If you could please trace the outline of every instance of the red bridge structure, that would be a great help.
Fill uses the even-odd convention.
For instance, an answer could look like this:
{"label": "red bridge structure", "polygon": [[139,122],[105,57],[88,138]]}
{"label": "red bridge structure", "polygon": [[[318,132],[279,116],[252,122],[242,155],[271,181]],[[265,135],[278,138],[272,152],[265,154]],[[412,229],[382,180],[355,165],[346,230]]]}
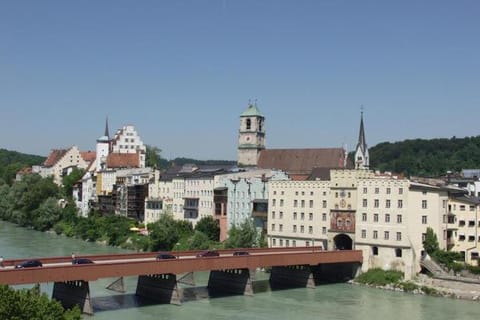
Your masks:
{"label": "red bridge structure", "polygon": [[[182,304],[182,291],[178,286],[179,281],[193,285],[193,273],[197,271],[210,271],[208,290],[215,293],[223,293],[253,295],[253,279],[256,268],[271,267],[270,282],[272,289],[290,287],[313,287],[323,282],[345,281],[355,276],[363,260],[361,251],[350,250],[332,251],[325,251],[318,247],[291,247],[287,248],[267,248],[219,250],[220,257],[195,257],[200,251],[184,251],[172,252],[178,259],[156,260],[157,253],[143,253],[79,256],[75,258],[89,258],[94,264],[71,265],[71,257],[38,258],[44,266],[34,268],[14,269],[15,265],[25,260],[5,260],[0,271],[0,284],[15,285],[54,282],[52,298],[59,300],[67,309],[78,304],[84,313],[93,314],[93,309],[90,299],[89,281],[94,281],[101,278],[120,277],[108,288],[124,293],[123,276],[138,276],[136,295],[162,303]],[[249,251],[249,255],[232,255],[238,250]]]}

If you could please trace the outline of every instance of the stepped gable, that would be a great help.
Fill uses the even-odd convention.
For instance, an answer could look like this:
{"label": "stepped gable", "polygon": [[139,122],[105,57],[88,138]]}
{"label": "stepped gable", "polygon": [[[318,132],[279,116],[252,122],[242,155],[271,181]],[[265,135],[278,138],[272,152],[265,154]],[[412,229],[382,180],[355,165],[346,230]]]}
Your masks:
{"label": "stepped gable", "polygon": [[44,163],[44,167],[51,167],[55,165],[68,151],[70,149],[52,149],[49,155],[45,161]]}
{"label": "stepped gable", "polygon": [[294,180],[304,180],[308,178],[314,168],[344,168],[349,167],[349,163],[345,160],[346,155],[344,150],[341,148],[313,148],[311,149],[270,149],[262,150],[258,162],[258,168],[267,169],[276,169],[285,171]]}
{"label": "stepped gable", "polygon": [[140,161],[139,154],[137,153],[123,154],[125,153],[112,153],[108,155],[107,160],[107,168],[136,168],[140,167]]}

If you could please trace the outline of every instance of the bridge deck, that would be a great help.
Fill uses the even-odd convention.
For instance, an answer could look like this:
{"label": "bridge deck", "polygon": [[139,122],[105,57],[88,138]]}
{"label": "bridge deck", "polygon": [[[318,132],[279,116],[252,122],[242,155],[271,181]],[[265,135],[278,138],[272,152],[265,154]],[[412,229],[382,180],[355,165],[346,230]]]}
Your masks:
{"label": "bridge deck", "polygon": [[0,268],[0,284],[16,285],[21,284],[68,281],[78,280],[91,281],[102,278],[170,273],[180,274],[189,272],[230,269],[254,269],[261,267],[300,265],[313,265],[335,263],[362,263],[362,251],[322,251],[317,248],[309,247],[297,248],[244,249],[251,255],[239,256],[233,256],[232,253],[241,250],[219,250],[221,257],[212,257],[198,258],[194,256],[200,251],[192,251],[174,252],[180,259],[160,260],[155,260],[157,253],[146,253],[111,255],[78,256],[84,258],[88,258],[95,262],[94,264],[77,265],[71,265],[71,257],[38,258],[45,266],[37,268],[14,269],[14,264],[26,260],[8,260],[4,262],[4,268]]}

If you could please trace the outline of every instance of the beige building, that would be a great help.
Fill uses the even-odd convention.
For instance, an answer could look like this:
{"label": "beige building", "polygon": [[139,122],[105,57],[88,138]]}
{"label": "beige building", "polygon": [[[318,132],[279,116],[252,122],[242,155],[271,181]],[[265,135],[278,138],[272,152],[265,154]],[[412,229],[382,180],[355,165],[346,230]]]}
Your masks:
{"label": "beige building", "polygon": [[92,160],[91,154],[95,154],[90,152],[80,152],[76,145],[68,149],[56,149],[52,150],[44,163],[44,165],[37,168],[38,172],[42,177],[53,176],[55,184],[61,185],[63,176],[68,175],[72,169],[77,167],[82,169],[86,169],[89,165]]}
{"label": "beige building", "polygon": [[480,249],[480,203],[479,198],[472,197],[465,195],[460,196],[450,197],[448,204],[448,218],[447,222],[448,228],[448,245],[451,250],[462,253],[464,255],[466,264],[479,265],[478,261]]}
{"label": "beige building", "polygon": [[365,271],[371,268],[396,269],[404,272],[407,280],[420,270],[420,262],[423,252],[423,240],[428,227],[432,228],[440,239],[446,232],[446,226],[442,222],[446,213],[447,191],[441,188],[412,182],[404,178],[387,174],[379,174],[366,170],[331,170],[329,174],[317,181],[270,181],[269,187],[268,232],[269,245],[273,247],[319,245],[328,250],[356,249],[364,252],[364,262],[361,270]]}

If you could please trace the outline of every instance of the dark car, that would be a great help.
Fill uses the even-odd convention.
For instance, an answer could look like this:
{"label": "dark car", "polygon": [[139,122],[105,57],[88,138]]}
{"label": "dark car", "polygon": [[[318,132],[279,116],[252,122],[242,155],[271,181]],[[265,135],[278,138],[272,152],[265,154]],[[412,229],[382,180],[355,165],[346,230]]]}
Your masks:
{"label": "dark car", "polygon": [[249,252],[245,251],[237,251],[233,253],[234,256],[238,256],[249,255]]}
{"label": "dark car", "polygon": [[176,259],[177,257],[170,253],[160,253],[156,256],[156,260],[172,259]]}
{"label": "dark car", "polygon": [[22,263],[15,266],[16,269],[27,268],[38,267],[42,267],[42,263],[38,260],[29,260],[22,262]]}
{"label": "dark car", "polygon": [[201,252],[196,255],[198,257],[218,257],[220,254],[216,251],[210,250],[206,250]]}
{"label": "dark car", "polygon": [[91,264],[95,263],[91,260],[87,258],[75,258],[77,259],[73,259],[72,262],[73,265],[86,264]]}

